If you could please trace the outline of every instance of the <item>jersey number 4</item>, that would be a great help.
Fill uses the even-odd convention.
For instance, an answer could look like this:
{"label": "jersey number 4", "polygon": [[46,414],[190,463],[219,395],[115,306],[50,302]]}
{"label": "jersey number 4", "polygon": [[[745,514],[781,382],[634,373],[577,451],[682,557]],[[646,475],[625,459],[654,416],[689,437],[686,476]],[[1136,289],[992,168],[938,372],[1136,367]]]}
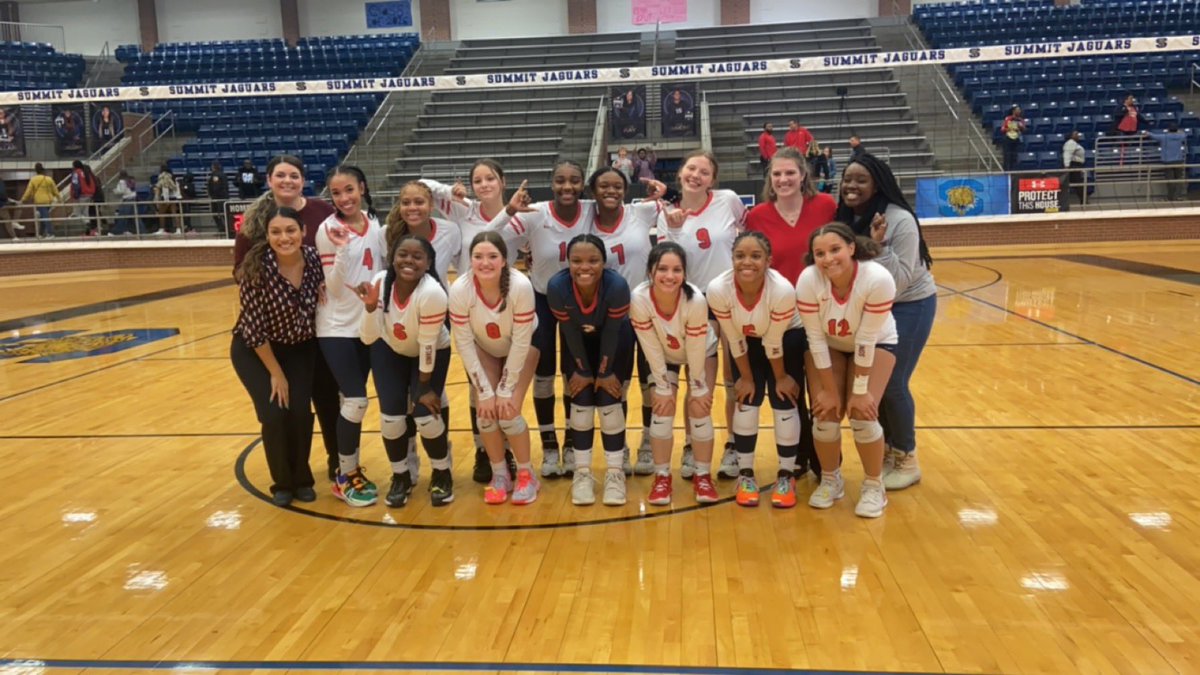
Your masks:
{"label": "jersey number 4", "polygon": [[830,319],[828,322],[827,329],[828,334],[839,337],[845,337],[850,335],[850,325],[845,319],[839,320]]}
{"label": "jersey number 4", "polygon": [[371,249],[367,247],[364,251],[362,262],[363,266],[369,271],[373,271],[373,254]]}

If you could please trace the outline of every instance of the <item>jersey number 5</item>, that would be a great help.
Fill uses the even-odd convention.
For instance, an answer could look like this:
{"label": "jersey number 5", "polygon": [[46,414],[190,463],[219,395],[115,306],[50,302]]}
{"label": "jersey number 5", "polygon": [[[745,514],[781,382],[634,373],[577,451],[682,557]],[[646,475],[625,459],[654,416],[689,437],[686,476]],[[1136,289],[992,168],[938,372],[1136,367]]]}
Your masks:
{"label": "jersey number 5", "polygon": [[407,340],[407,334],[404,325],[401,323],[393,323],[393,333],[396,339],[401,340]]}
{"label": "jersey number 5", "polygon": [[828,322],[827,331],[829,335],[844,337],[850,335],[850,325],[845,319],[839,320],[830,319]]}

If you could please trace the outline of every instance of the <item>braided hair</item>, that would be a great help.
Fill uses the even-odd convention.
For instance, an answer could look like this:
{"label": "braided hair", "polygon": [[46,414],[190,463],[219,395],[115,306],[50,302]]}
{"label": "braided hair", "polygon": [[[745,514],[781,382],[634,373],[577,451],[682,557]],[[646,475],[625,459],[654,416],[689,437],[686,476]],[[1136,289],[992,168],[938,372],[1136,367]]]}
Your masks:
{"label": "braided hair", "polygon": [[428,240],[411,234],[406,234],[397,238],[394,243],[389,243],[388,252],[389,266],[386,273],[383,291],[382,309],[386,312],[388,302],[390,301],[397,274],[394,263],[396,254],[400,245],[411,240],[419,242],[428,260],[426,275],[430,276],[440,285],[441,281],[436,271],[436,252]]}
{"label": "braided hair", "polygon": [[904,196],[890,167],[883,161],[868,153],[863,153],[852,161],[843,171],[843,182],[849,165],[858,164],[869,172],[875,185],[875,194],[861,216],[857,216],[844,202],[841,197],[834,219],[848,224],[856,235],[870,237],[871,223],[876,214],[883,214],[889,205],[895,205],[910,213],[917,228],[920,260],[928,269],[932,267],[933,261],[923,236],[918,218]]}
{"label": "braided hair", "polygon": [[694,290],[687,280],[687,258],[684,249],[678,244],[672,241],[662,240],[653,246],[649,254],[647,269],[647,279],[652,281],[654,271],[664,255],[672,254],[678,257],[684,272],[684,282],[681,287],[684,295],[689,301],[693,298]]}
{"label": "braided hair", "polygon": [[769,239],[762,233],[758,231],[744,231],[735,238],[733,245],[734,249],[743,240],[747,238],[752,238],[757,241],[767,254],[768,257],[772,257],[772,247]]}
{"label": "braided hair", "polygon": [[504,261],[499,280],[499,288],[501,296],[501,300],[498,311],[503,312],[506,308],[511,283],[510,278],[510,268],[508,264],[508,250],[503,238],[500,234],[494,231],[482,231],[473,238],[469,248],[469,253],[473,253],[474,249],[482,243],[489,243],[497,249]]}
{"label": "braided hair", "polygon": [[567,247],[568,260],[571,250],[576,246],[582,244],[588,244],[593,246],[599,250],[602,262],[607,262],[607,256],[604,243],[598,236],[590,233],[585,233],[576,236],[569,241]]}

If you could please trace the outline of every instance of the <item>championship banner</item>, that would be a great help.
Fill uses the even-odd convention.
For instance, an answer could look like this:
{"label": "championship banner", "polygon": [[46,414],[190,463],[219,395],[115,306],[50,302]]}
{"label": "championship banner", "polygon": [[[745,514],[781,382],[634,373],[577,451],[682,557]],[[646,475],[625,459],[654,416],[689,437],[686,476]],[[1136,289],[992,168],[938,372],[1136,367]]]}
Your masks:
{"label": "championship banner", "polygon": [[124,130],[124,122],[122,112],[123,106],[119,103],[91,103],[90,108],[90,151],[95,152],[108,145],[121,136]]}
{"label": "championship banner", "polygon": [[489,89],[500,87],[551,86],[567,82],[594,84],[599,83],[668,82],[684,78],[692,80],[824,72],[842,72],[934,64],[943,65],[1027,59],[1040,59],[1195,51],[1200,49],[1200,34],[1190,35],[1103,39],[889,52],[877,52],[783,59],[770,59],[633,67],[597,68],[439,76],[389,77],[242,83],[210,83],[81,88],[77,89],[13,91],[0,93],[0,105],[78,101],[140,101],[197,98],[371,93]]}
{"label": "championship banner", "polygon": [[1066,196],[1059,173],[1027,173],[1025,174],[1015,174],[1011,177],[1012,197],[1012,214],[1043,213],[1061,213],[1066,202]]}
{"label": "championship banner", "polygon": [[615,140],[646,138],[646,85],[627,86],[611,88],[610,111],[609,116],[610,138]]}
{"label": "championship banner", "polygon": [[26,153],[20,106],[2,106],[0,110],[0,157],[11,158],[24,157]]}
{"label": "championship banner", "polygon": [[82,103],[69,105],[55,105],[51,107],[55,136],[55,154],[60,157],[74,157],[86,155],[85,132]]}
{"label": "championship banner", "polygon": [[1009,179],[1007,175],[981,175],[980,176],[956,177],[918,178],[916,193],[916,210],[918,218],[957,217],[1008,215],[1010,211]]}
{"label": "championship banner", "polygon": [[697,118],[695,102],[696,98],[696,85],[692,83],[679,83],[668,85],[664,84],[661,89],[663,93],[661,125],[662,136],[670,138],[675,137],[691,137],[697,135]]}

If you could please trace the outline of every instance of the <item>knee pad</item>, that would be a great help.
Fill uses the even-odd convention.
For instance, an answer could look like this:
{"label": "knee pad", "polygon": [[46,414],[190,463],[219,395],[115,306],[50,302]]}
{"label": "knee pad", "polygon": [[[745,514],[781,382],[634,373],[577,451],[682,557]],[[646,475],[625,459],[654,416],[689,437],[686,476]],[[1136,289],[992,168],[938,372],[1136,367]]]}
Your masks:
{"label": "knee pad", "polygon": [[415,422],[419,435],[424,439],[435,439],[442,435],[445,431],[446,427],[444,421],[438,417],[432,415],[415,417]]}
{"label": "knee pad", "polygon": [[500,427],[495,419],[477,419],[477,425],[480,433],[490,433],[498,431]]}
{"label": "knee pad", "polygon": [[448,394],[444,388],[441,394],[441,406],[443,409],[449,407],[450,401]]}
{"label": "knee pad", "polygon": [[863,444],[875,442],[883,437],[883,428],[877,420],[867,421],[851,419],[850,423],[856,443]]}
{"label": "knee pad", "polygon": [[510,419],[502,419],[497,422],[499,427],[508,437],[526,432],[528,429],[527,423],[522,415],[518,415],[514,418]]}
{"label": "knee pad", "polygon": [[841,431],[840,422],[836,421],[825,421],[814,418],[813,431],[813,436],[814,440],[826,443],[841,443]]}
{"label": "knee pad", "polygon": [[631,381],[626,381],[622,383],[622,389],[621,402],[627,402],[628,398],[628,394],[631,385]]}
{"label": "knee pad", "polygon": [[604,434],[613,435],[625,432],[625,418],[621,404],[617,403],[598,407],[601,414],[600,421],[601,432]]}
{"label": "knee pad", "polygon": [[340,410],[340,415],[347,420],[353,423],[361,424],[365,416],[366,411],[368,407],[368,398],[347,397],[343,399]]}
{"label": "knee pad", "polygon": [[594,427],[594,406],[582,406],[572,403],[569,422],[569,428],[574,431],[591,431]]}
{"label": "knee pad", "polygon": [[535,375],[532,388],[534,398],[554,398],[554,375],[549,376]]}
{"label": "knee pad", "polygon": [[793,446],[799,444],[801,432],[799,413],[796,409],[784,410],[773,410],[776,441],[778,446]]}
{"label": "knee pad", "polygon": [[735,408],[732,420],[731,430],[735,435],[750,436],[758,435],[759,427],[759,407],[743,405]]}
{"label": "knee pad", "polygon": [[673,435],[673,416],[668,416],[652,415],[649,434],[652,439],[671,440]]}
{"label": "knee pad", "polygon": [[405,416],[387,415],[381,415],[381,431],[383,439],[393,440],[402,438],[406,430],[406,420]]}
{"label": "knee pad", "polygon": [[711,414],[701,419],[691,419],[691,434],[694,441],[704,442],[713,441],[715,434]]}

